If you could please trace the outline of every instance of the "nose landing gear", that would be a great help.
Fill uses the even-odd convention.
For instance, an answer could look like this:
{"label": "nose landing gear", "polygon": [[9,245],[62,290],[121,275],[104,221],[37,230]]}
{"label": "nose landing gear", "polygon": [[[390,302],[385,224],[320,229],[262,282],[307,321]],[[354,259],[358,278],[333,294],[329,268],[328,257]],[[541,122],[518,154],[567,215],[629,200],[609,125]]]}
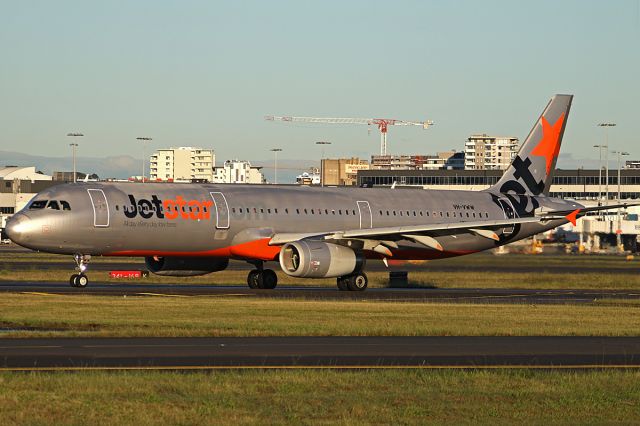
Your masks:
{"label": "nose landing gear", "polygon": [[69,282],[72,287],[82,288],[86,287],[89,281],[87,276],[84,274],[87,268],[90,261],[91,257],[90,255],[85,255],[77,254],[73,256],[77,265],[75,270],[80,273],[71,275]]}

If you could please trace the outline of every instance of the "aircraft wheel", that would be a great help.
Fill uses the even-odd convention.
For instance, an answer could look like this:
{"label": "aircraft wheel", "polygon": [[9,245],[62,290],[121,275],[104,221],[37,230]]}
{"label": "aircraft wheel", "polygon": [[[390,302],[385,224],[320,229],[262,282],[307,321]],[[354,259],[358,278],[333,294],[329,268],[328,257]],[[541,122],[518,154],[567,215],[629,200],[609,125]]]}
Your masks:
{"label": "aircraft wheel", "polygon": [[348,277],[338,277],[337,280],[337,286],[340,291],[347,291],[349,290],[348,283]]}
{"label": "aircraft wheel", "polygon": [[364,291],[367,287],[368,283],[368,279],[365,273],[358,273],[357,274],[351,275],[348,280],[348,289],[351,291]]}
{"label": "aircraft wheel", "polygon": [[277,286],[277,282],[278,280],[277,275],[273,270],[269,269],[266,269],[262,271],[262,287],[260,288],[267,289],[273,289]]}
{"label": "aircraft wheel", "polygon": [[256,289],[261,288],[262,281],[262,277],[260,273],[257,269],[253,269],[255,270],[250,271],[247,278],[247,283],[250,289]]}
{"label": "aircraft wheel", "polygon": [[70,276],[69,282],[70,286],[74,287],[78,286],[76,284],[76,280],[78,276],[78,274],[74,274]]}
{"label": "aircraft wheel", "polygon": [[83,274],[78,274],[80,275],[77,275],[74,281],[75,285],[75,287],[81,288],[85,288],[87,285],[89,281],[87,276]]}

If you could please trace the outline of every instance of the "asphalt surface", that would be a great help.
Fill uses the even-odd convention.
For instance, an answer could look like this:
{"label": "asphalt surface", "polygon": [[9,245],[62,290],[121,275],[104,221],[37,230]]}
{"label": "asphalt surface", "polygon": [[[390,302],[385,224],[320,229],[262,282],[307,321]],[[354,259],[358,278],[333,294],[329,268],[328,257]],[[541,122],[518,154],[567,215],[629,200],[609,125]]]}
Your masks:
{"label": "asphalt surface", "polygon": [[[391,270],[399,270],[411,272],[488,272],[549,273],[559,274],[592,273],[598,273],[630,275],[638,273],[638,268],[609,266],[597,267],[590,266],[587,268],[569,263],[565,265],[546,265],[542,267],[538,265],[509,264],[507,261],[499,264],[444,264],[437,261],[424,264],[415,264],[407,263],[389,270],[381,261],[369,261],[366,266],[366,271],[375,272],[387,272]],[[26,271],[31,270],[67,270],[71,273],[76,265],[70,255],[67,261],[38,261],[34,262],[14,261],[0,261],[0,270]],[[143,262],[120,262],[115,260],[107,262],[91,262],[89,271],[132,270],[148,269]],[[227,270],[248,271],[255,267],[245,262],[237,261],[231,261]]]}
{"label": "asphalt surface", "polygon": [[613,367],[640,368],[640,337],[281,337],[239,338],[73,338],[51,339],[0,339],[0,369],[23,369],[30,370],[53,369],[127,368],[146,369],[189,369],[242,367],[289,368],[319,367],[362,368],[366,367],[487,368],[539,367],[550,368],[598,368]]}
{"label": "asphalt surface", "polygon": [[613,299],[636,300],[640,299],[640,291],[608,290],[540,290],[520,289],[416,288],[370,288],[363,292],[346,292],[330,287],[279,287],[274,290],[253,290],[244,286],[188,285],[121,283],[90,283],[85,289],[73,288],[68,283],[52,282],[0,282],[0,292],[72,295],[79,294],[101,296],[169,296],[236,297],[282,299],[395,301],[404,302],[429,302],[492,303],[542,304],[590,304],[602,299]]}

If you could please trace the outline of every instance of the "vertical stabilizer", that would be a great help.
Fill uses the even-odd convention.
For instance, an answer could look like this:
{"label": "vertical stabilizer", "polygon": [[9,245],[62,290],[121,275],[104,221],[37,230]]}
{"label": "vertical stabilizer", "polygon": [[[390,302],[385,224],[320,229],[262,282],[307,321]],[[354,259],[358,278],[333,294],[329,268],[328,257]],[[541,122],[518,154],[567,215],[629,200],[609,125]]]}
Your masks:
{"label": "vertical stabilizer", "polygon": [[554,171],[572,101],[573,95],[555,95],[549,102],[530,132],[512,163],[497,183],[489,190],[493,192],[533,195],[548,194],[552,181]]}

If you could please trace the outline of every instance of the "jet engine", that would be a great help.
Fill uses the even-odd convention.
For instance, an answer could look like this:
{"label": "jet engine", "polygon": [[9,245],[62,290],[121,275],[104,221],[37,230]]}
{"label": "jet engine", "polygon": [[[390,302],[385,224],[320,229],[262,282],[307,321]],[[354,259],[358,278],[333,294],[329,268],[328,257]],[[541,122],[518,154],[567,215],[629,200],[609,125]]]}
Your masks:
{"label": "jet engine", "polygon": [[154,257],[145,257],[145,262],[148,269],[155,274],[165,276],[194,276],[203,275],[214,272],[221,271],[227,268],[229,260],[225,258],[221,258],[201,257],[197,258],[181,257]]}
{"label": "jet engine", "polygon": [[303,240],[285,244],[280,251],[279,258],[280,265],[283,271],[290,276],[306,278],[316,278],[339,277],[348,275],[363,268],[365,260],[364,256],[345,246],[317,241],[308,241]]}

